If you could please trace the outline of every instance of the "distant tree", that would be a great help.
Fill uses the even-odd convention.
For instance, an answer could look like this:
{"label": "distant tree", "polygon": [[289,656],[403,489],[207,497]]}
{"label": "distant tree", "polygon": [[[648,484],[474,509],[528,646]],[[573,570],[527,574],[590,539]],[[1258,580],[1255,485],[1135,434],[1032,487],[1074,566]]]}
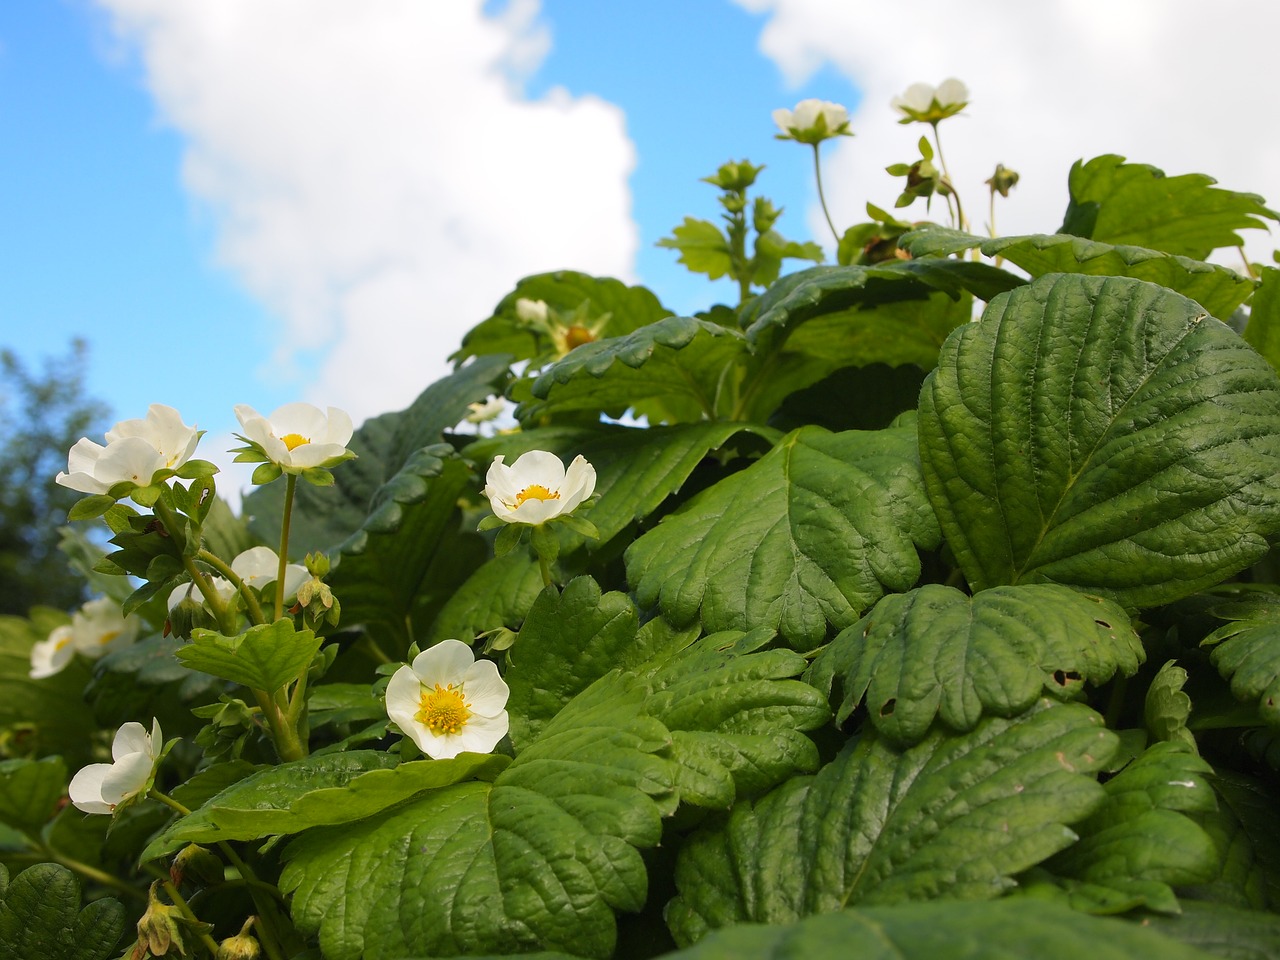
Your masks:
{"label": "distant tree", "polygon": [[41,373],[31,372],[11,349],[0,349],[0,613],[25,615],[36,604],[71,610],[84,599],[84,580],[72,572],[59,548],[59,528],[66,523],[67,509],[82,495],[54,483],[56,472],[66,469],[67,452],[79,437],[98,435],[110,411],[105,404],[84,394],[88,349],[86,342],[76,338],[65,356],[46,358]]}

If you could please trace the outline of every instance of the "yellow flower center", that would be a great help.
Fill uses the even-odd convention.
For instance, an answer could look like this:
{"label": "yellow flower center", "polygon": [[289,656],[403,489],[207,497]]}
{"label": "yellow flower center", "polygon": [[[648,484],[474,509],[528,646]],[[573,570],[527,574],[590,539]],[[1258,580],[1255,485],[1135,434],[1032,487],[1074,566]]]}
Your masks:
{"label": "yellow flower center", "polygon": [[310,443],[309,438],[296,433],[289,433],[280,438],[290,452],[299,446]]}
{"label": "yellow flower center", "polygon": [[518,507],[528,500],[534,499],[543,501],[560,499],[560,495],[558,491],[551,491],[545,486],[538,484],[531,484],[523,489],[517,494],[514,507]]}
{"label": "yellow flower center", "polygon": [[436,683],[433,689],[427,689],[424,685],[420,700],[420,707],[414,718],[425,726],[436,735],[458,734],[472,714],[464,698],[461,686],[455,687],[452,683],[444,687]]}
{"label": "yellow flower center", "polygon": [[105,646],[115,639],[121,632],[119,629],[114,631],[108,631],[101,634],[98,639],[100,645]]}
{"label": "yellow flower center", "polygon": [[59,651],[69,644],[72,640],[72,635],[67,635],[58,638],[54,644],[54,650]]}

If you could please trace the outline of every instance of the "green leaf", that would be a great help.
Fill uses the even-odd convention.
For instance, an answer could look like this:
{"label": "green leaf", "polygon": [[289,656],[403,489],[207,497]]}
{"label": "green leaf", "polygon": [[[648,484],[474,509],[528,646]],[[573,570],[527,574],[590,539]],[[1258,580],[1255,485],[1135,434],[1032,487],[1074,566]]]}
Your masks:
{"label": "green leaf", "polygon": [[1153,741],[1182,742],[1194,752],[1198,749],[1194,736],[1186,726],[1192,710],[1191,698],[1182,690],[1188,678],[1187,671],[1171,659],[1162,666],[1149,686],[1144,703],[1144,727]]}
{"label": "green leaf", "polygon": [[[1211,811],[1217,806],[1209,779],[1212,769],[1185,745],[1166,742],[1154,744],[1104,785],[1106,800],[1089,818],[1075,826],[1081,840],[1044,864],[1044,870],[1060,884],[1073,908],[1087,912],[1120,913],[1142,906],[1159,912],[1176,913],[1180,907],[1171,887],[1200,882],[1212,876],[1216,863],[1215,848],[1208,834],[1187,814]],[[1033,883],[1027,890],[1032,895],[1042,894]]]}
{"label": "green leaf", "polygon": [[531,605],[544,587],[539,567],[526,550],[518,550],[492,558],[481,565],[450,596],[441,609],[431,628],[429,640],[433,643],[449,637],[469,642],[480,634],[502,626],[516,628],[522,623]]}
{"label": "green leaf", "polygon": [[1253,292],[1255,285],[1251,280],[1223,266],[1142,247],[1127,245],[1118,246],[1067,234],[1018,236],[989,239],[930,225],[903,236],[902,246],[914,256],[944,256],[977,247],[987,257],[1001,257],[1027,271],[1033,278],[1050,273],[1079,273],[1091,275],[1125,276],[1160,284],[1200,303],[1212,316],[1226,320]]}
{"label": "green leaf", "polygon": [[[1184,900],[1181,914],[1177,916],[1157,915],[1142,919],[1144,926],[1182,945],[1204,951],[1204,955],[1235,960],[1270,960],[1276,956],[1276,945],[1280,943],[1280,918],[1276,914]],[[1166,948],[1161,945],[1151,956],[1167,957]]]}
{"label": "green leaf", "polygon": [[116,503],[116,499],[104,494],[85,496],[72,505],[68,513],[68,520],[75,521],[93,519],[102,515]]}
{"label": "green leaf", "polygon": [[492,780],[510,761],[504,756],[466,753],[449,760],[421,760],[397,765],[394,756],[378,751],[366,750],[309,757],[263,770],[237,782],[218,793],[197,810],[175,821],[150,843],[140,859],[144,862],[174,852],[189,842],[204,844],[229,840],[254,840],[269,836],[295,834],[314,827],[350,823],[372,816],[422,793],[473,779]]}
{"label": "green leaf", "polygon": [[992,302],[981,321],[953,332],[921,394],[920,449],[925,483],[946,539],[974,591],[1004,583],[1054,581],[1113,598],[1127,607],[1167,603],[1227,577],[1263,556],[1280,525],[1280,384],[1271,368],[1225,325],[1207,317],[1197,304],[1161,287],[1130,279],[1051,274]]}
{"label": "green leaf", "polygon": [[1157,168],[1143,164],[1126,164],[1123,157],[1112,154],[1074,163],[1069,176],[1070,203],[1060,232],[1116,244],[1132,244],[1204,261],[1215,248],[1244,245],[1239,229],[1266,229],[1265,220],[1280,220],[1280,216],[1266,207],[1260,196],[1214,188],[1215,180],[1200,173],[1169,177]]}
{"label": "green leaf", "polygon": [[1239,701],[1256,703],[1259,717],[1271,727],[1280,727],[1280,608],[1257,610],[1256,619],[1233,620],[1213,631],[1202,640],[1202,645],[1214,647],[1210,659],[1221,675],[1230,682],[1232,692]]}
{"label": "green leaf", "polygon": [[718,399],[728,371],[745,362],[750,350],[740,333],[712,322],[688,317],[669,317],[627,334],[585,344],[544,370],[532,384],[533,399],[522,402],[517,414],[526,423],[551,414],[580,411],[618,416],[632,408],[648,416],[650,423],[696,421],[720,415]]}
{"label": "green leaf", "polygon": [[[799,720],[812,727],[827,714],[818,694],[792,677],[803,668],[803,658],[787,651],[760,650],[761,636],[744,645],[723,637],[686,648],[689,636],[649,625],[636,636],[636,646],[651,654],[651,662],[632,666],[631,651],[618,655],[622,664],[569,701],[491,784],[469,783],[443,787],[352,825],[311,829],[286,847],[282,887],[293,893],[293,915],[303,933],[316,934],[326,958],[350,960],[360,956],[399,956],[560,949],[588,956],[608,957],[617,941],[613,910],[639,911],[647,897],[647,875],[639,850],[659,844],[663,818],[675,811],[688,764],[713,755],[734,783],[752,783],[752,765],[784,777],[809,762],[803,750],[755,743]],[[720,750],[704,742],[700,752],[675,746],[675,737],[685,729],[724,737]]]}
{"label": "green leaf", "polygon": [[1230,770],[1217,770],[1208,779],[1219,799],[1216,808],[1197,814],[1196,820],[1209,836],[1215,848],[1213,876],[1179,891],[1185,907],[1187,897],[1244,908],[1275,911],[1280,905],[1280,836],[1274,827],[1280,820],[1280,802],[1266,783]]}
{"label": "green leaf", "polygon": [[[1211,960],[1212,955],[1135,923],[1082,915],[1057,904],[1008,899],[985,903],[929,902],[841,911],[810,917],[791,924],[741,924],[712,932],[693,947],[663,955],[663,960],[845,960],[1003,960],[1081,960],[1133,960],[1138,957],[1165,960]],[[1213,944],[1214,937],[1204,936],[1202,942],[1189,935],[1186,944]],[[1175,938],[1178,932],[1162,922],[1158,928]]]}
{"label": "green leaf", "polygon": [[10,881],[4,866],[0,864],[0,956],[33,960],[103,960],[112,956],[125,928],[125,910],[119,902],[109,898],[96,900],[81,910],[80,883],[72,872],[59,864],[43,863],[26,868]]}
{"label": "green leaf", "polygon": [[790,434],[761,460],[704,491],[632,544],[626,554],[628,578],[642,607],[657,605],[673,623],[681,627],[700,617],[705,630],[774,628],[796,648],[810,648],[824,641],[830,626],[845,628],[888,589],[907,590],[920,575],[916,544],[929,549],[937,544],[936,522],[922,494],[912,428],[907,425],[880,431],[831,434],[819,428],[806,428]]}
{"label": "green leaf", "polygon": [[537,738],[540,731],[574,696],[615,667],[628,644],[634,642],[638,623],[637,609],[626,595],[614,591],[603,595],[597,583],[587,576],[573,579],[560,594],[554,587],[544,589],[533,603],[516,645],[508,656],[508,668],[504,677],[511,691],[507,706],[511,723],[510,736],[517,750]]}
{"label": "green leaf", "polygon": [[1026,585],[992,588],[970,597],[955,589],[931,583],[906,593],[885,596],[856,624],[841,632],[815,661],[806,679],[822,691],[838,691],[837,721],[842,722],[865,700],[872,725],[893,742],[908,744],[922,740],[936,717],[953,730],[971,730],[984,713],[1009,717],[1026,711],[1042,694],[1066,699],[1077,694],[1082,683],[1101,684],[1118,672],[1131,677],[1145,657],[1141,642],[1122,609],[1114,604],[1055,585]]}
{"label": "green leaf", "polygon": [[40,830],[56,812],[67,785],[67,770],[62,758],[54,756],[39,760],[15,759],[0,761],[0,822],[33,837],[39,836]]}
{"label": "green leaf", "polygon": [[1113,752],[1116,740],[1096,714],[1081,705],[1043,702],[1032,712],[1017,719],[986,718],[967,734],[937,733],[902,753],[870,731],[850,743],[814,776],[792,778],[755,803],[737,803],[723,825],[696,833],[680,851],[675,873],[679,896],[667,906],[666,916],[678,943],[691,943],[712,929],[742,922],[783,923],[856,904],[889,904],[934,898],[977,900],[996,898],[1014,884],[1012,877],[1069,845],[1076,836],[1067,826],[1091,814],[1103,800],[1103,790],[1092,776]]}
{"label": "green leaf", "polygon": [[674,228],[672,237],[665,237],[657,241],[657,246],[681,251],[677,262],[683,264],[692,272],[704,274],[713,281],[730,274],[732,270],[732,258],[728,241],[719,227],[708,221],[686,216],[682,224]]}
{"label": "green leaf", "polygon": [[1280,269],[1264,266],[1261,270],[1260,284],[1250,304],[1248,320],[1243,332],[1244,339],[1269,361],[1274,369],[1280,369]]}
{"label": "green leaf", "polygon": [[186,666],[254,689],[272,692],[281,689],[307,669],[324,641],[309,630],[295,630],[292,619],[284,618],[273,623],[254,626],[241,635],[229,637],[207,630],[193,630],[192,643],[177,649],[176,655]]}
{"label": "green leaf", "polygon": [[622,335],[671,315],[652,292],[642,286],[629,286],[616,279],[595,277],[572,271],[559,271],[525,277],[497,306],[492,316],[475,327],[464,336],[461,348],[449,358],[454,362],[461,363],[470,357],[506,353],[513,362],[546,355],[550,345],[517,319],[515,304],[518,299],[541,300],[562,314],[573,313],[585,303],[589,305],[588,318],[593,325],[603,322],[600,335],[611,337]]}

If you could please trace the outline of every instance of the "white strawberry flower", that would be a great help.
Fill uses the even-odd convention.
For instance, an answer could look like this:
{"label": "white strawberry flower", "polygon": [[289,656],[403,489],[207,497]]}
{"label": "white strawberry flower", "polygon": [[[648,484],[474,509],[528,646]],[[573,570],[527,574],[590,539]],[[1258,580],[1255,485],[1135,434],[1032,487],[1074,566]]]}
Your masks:
{"label": "white strawberry flower", "polygon": [[[231,568],[249,587],[260,589],[277,579],[279,568],[279,558],[277,553],[268,546],[256,546],[240,553],[231,563]],[[284,596],[286,600],[296,595],[300,586],[311,576],[304,565],[298,564],[287,564],[285,572]]]}
{"label": "white strawberry flower", "polygon": [[456,639],[446,639],[418,654],[410,665],[401,666],[393,675],[386,690],[386,709],[391,720],[428,756],[434,759],[450,759],[463,752],[490,753],[508,731],[509,719],[505,707],[510,692],[492,660],[476,660],[470,647]]}
{"label": "white strawberry flower", "polygon": [[112,814],[121,803],[146,791],[149,787],[163,747],[162,733],[158,720],[154,719],[150,735],[141,723],[127,722],[119,728],[112,744],[113,762],[91,764],[78,771],[69,784],[68,792],[72,803],[83,812],[97,814]]}
{"label": "white strawberry flower", "polygon": [[59,484],[86,494],[107,494],[115,485],[126,482],[143,488],[170,477],[192,457],[201,432],[184,424],[176,409],[160,404],[151,404],[146,418],[121,421],[105,434],[106,446],[85,438],[79,439],[69,452],[67,471],[58,473],[54,480]]}
{"label": "white strawberry flower", "polygon": [[92,659],[97,659],[107,652],[131,644],[137,637],[140,622],[134,617],[125,617],[118,603],[105,596],[86,602],[73,615],[71,625],[75,650]]}
{"label": "white strawberry flower", "polygon": [[495,515],[506,522],[537,525],[570,513],[595,492],[596,474],[594,467],[582,456],[576,457],[567,469],[558,457],[547,451],[533,450],[522,455],[511,465],[505,464],[503,455],[495,457],[487,473],[485,487],[482,492],[488,499]]}
{"label": "white strawberry flower", "polygon": [[36,643],[30,653],[31,665],[29,675],[32,679],[43,679],[55,675],[63,670],[71,661],[75,653],[74,634],[71,624],[62,624],[54,629],[45,640]]}
{"label": "white strawberry flower", "polygon": [[353,426],[350,416],[339,408],[329,407],[326,413],[310,403],[296,402],[283,405],[265,417],[248,405],[239,404],[233,409],[244,433],[239,435],[258,456],[248,457],[274,463],[285,473],[298,474],[307,469],[331,467],[354,456],[346,447],[353,434]]}
{"label": "white strawberry flower", "polygon": [[962,82],[954,78],[949,78],[936,87],[926,83],[914,83],[900,96],[891,99],[891,107],[904,114],[899,123],[924,122],[932,124],[960,112],[969,102],[969,91]]}
{"label": "white strawberry flower", "polygon": [[773,111],[772,117],[781,131],[777,136],[778,139],[791,139],[804,143],[815,145],[827,139],[839,136],[852,136],[849,126],[849,114],[845,107],[837,103],[810,98],[799,102],[793,111],[782,108]]}

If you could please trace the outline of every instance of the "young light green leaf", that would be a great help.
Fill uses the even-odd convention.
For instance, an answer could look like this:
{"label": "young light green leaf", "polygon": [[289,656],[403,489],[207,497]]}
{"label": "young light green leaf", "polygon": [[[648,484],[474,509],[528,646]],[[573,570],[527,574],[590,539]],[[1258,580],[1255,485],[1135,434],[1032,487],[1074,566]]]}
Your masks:
{"label": "young light green leaf", "polygon": [[1169,177],[1163,171],[1149,165],[1125,163],[1123,157],[1112,154],[1074,163],[1069,175],[1070,202],[1060,232],[1116,244],[1133,244],[1204,261],[1215,248],[1244,245],[1239,229],[1266,229],[1265,220],[1280,220],[1280,215],[1266,207],[1260,196],[1213,187],[1216,181],[1200,173]]}
{"label": "young light green leaf", "polygon": [[1131,279],[1051,274],[992,302],[981,321],[953,332],[921,394],[920,447],[925,483],[948,543],[974,591],[1008,583],[1053,581],[1110,597],[1127,606],[1160,605],[1215,583],[1262,557],[1280,527],[1280,382],[1268,365],[1226,326],[1206,316],[1199,305],[1164,288]]}
{"label": "young light green leaf", "polygon": [[1164,664],[1153,679],[1148,689],[1144,704],[1144,727],[1154,741],[1182,742],[1194,752],[1198,750],[1194,736],[1186,726],[1192,709],[1191,698],[1182,690],[1188,678],[1187,671],[1171,660]]}
{"label": "young light green leaf", "polygon": [[712,281],[728,275],[732,267],[732,258],[728,241],[719,227],[708,221],[686,216],[682,224],[674,228],[672,237],[665,237],[657,241],[657,246],[678,250],[680,254],[677,261],[696,273],[704,274]]}
{"label": "young light green leaf", "polygon": [[1083,683],[1099,685],[1117,673],[1132,675],[1144,659],[1142,644],[1123,610],[1115,604],[1056,585],[998,586],[970,597],[953,588],[933,584],[883,598],[856,624],[844,630],[816,659],[806,679],[838,701],[837,721],[843,722],[865,699],[871,723],[893,742],[908,744],[922,739],[936,717],[953,730],[970,730],[984,713],[1009,717],[1026,711],[1042,694],[1066,699],[1077,694]]}
{"label": "young light green leaf", "polygon": [[929,225],[903,236],[902,246],[915,256],[946,255],[977,247],[986,257],[1000,257],[1024,269],[1033,277],[1059,272],[1131,277],[1159,284],[1198,302],[1213,316],[1225,320],[1253,293],[1255,282],[1226,267],[1143,247],[1110,244],[1065,234],[1017,236],[989,239]]}
{"label": "young light green leaf", "polygon": [[737,803],[724,824],[697,833],[682,847],[676,867],[677,896],[665,913],[678,942],[691,943],[712,929],[742,922],[783,923],[856,904],[889,904],[940,897],[971,900],[996,898],[1013,886],[1012,877],[1071,844],[1076,836],[1068,827],[1096,810],[1105,796],[1092,774],[1106,763],[1117,743],[1098,715],[1083,706],[1042,701],[1033,711],[1016,719],[986,718],[967,734],[936,733],[902,753],[869,730],[814,776],[792,778],[755,803]]}
{"label": "young light green leaf", "polygon": [[775,628],[795,648],[809,649],[824,641],[830,626],[847,627],[886,590],[907,590],[920,574],[916,545],[927,548],[937,545],[936,521],[924,498],[917,466],[914,433],[909,424],[879,431],[831,434],[819,428],[805,428],[788,435],[762,460],[707,489],[632,544],[626,554],[628,578],[642,607],[657,605],[674,624],[682,627],[700,617],[705,630]]}
{"label": "young light green leaf", "polygon": [[291,620],[284,618],[273,623],[254,626],[241,635],[229,637],[207,630],[194,630],[191,643],[176,649],[176,655],[187,667],[255,689],[271,692],[278,690],[299,676],[311,664],[323,641],[309,630],[296,630]]}
{"label": "young light green leaf", "polygon": [[0,957],[48,960],[105,960],[113,955],[125,928],[125,910],[119,902],[110,898],[97,899],[82,910],[80,883],[72,872],[59,864],[41,863],[29,867],[10,880],[5,867],[0,864]]}

